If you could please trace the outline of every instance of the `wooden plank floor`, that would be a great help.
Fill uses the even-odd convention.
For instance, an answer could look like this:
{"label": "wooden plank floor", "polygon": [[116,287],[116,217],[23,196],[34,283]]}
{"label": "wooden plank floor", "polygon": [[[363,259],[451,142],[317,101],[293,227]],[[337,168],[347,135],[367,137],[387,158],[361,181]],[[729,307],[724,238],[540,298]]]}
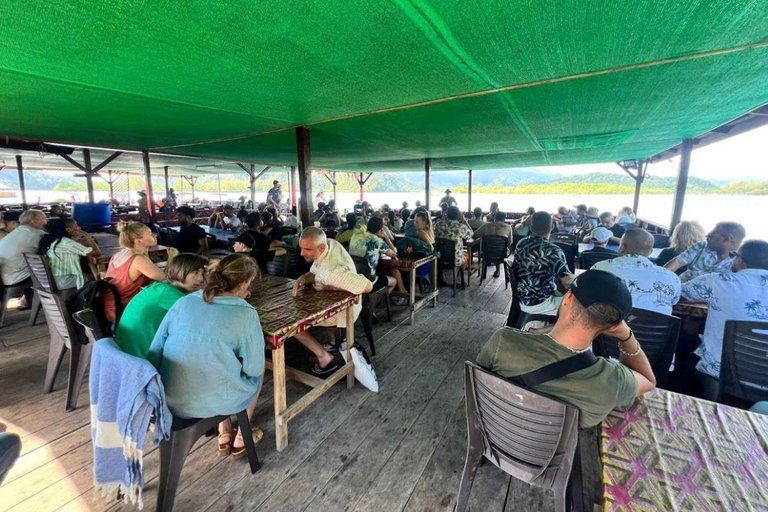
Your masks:
{"label": "wooden plank floor", "polygon": [[[174,508],[178,511],[407,511],[451,511],[454,507],[465,456],[466,440],[462,364],[473,358],[494,330],[504,325],[511,298],[502,278],[474,279],[472,286],[453,297],[451,288],[442,287],[438,306],[417,312],[415,325],[407,325],[407,316],[403,307],[394,307],[395,319],[375,325],[377,353],[374,362],[381,389],[377,395],[357,384],[351,391],[339,384],[289,424],[289,446],[282,454],[275,451],[271,375],[267,375],[256,417],[266,436],[259,448],[262,470],[251,476],[246,462],[216,458],[214,438],[203,438],[196,443],[185,464]],[[28,313],[12,310],[7,325],[0,332],[0,423],[23,437],[22,455],[0,488],[0,510],[25,511],[126,511],[132,506],[98,497],[93,489],[87,382],[83,387],[77,411],[64,412],[67,363],[61,369],[53,393],[42,395],[48,347],[48,329],[42,320],[33,328],[26,327]],[[522,510],[552,510],[553,500],[544,493],[516,483],[487,463],[480,470],[473,489],[471,509],[487,512]],[[157,448],[148,446],[144,456],[145,479],[144,510],[154,511],[159,460]],[[289,380],[289,403],[307,388]],[[361,328],[357,328],[357,337],[367,347]]]}

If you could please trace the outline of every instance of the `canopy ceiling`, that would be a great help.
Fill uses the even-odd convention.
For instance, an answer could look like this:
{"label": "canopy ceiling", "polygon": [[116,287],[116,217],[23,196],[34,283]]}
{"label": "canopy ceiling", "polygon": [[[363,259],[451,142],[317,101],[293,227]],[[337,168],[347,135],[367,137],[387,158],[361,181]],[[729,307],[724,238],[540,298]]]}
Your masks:
{"label": "canopy ceiling", "polygon": [[768,103],[768,0],[624,0],[475,0],[306,0],[302,2],[194,0],[179,2],[65,0],[32,1],[6,0],[0,30],[0,134],[16,138],[189,155],[217,159],[284,165],[296,165],[295,126],[310,128],[313,167],[345,171],[418,170],[429,156],[435,169],[483,169],[599,162],[646,158]]}

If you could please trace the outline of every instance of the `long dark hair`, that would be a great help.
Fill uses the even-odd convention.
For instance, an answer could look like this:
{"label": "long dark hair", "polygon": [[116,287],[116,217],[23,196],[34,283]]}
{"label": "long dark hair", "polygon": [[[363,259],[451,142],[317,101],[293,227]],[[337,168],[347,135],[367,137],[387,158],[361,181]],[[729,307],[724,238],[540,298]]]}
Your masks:
{"label": "long dark hair", "polygon": [[63,238],[71,238],[70,234],[67,232],[67,228],[76,222],[72,219],[68,219],[54,218],[55,219],[50,219],[46,226],[46,234],[41,239],[39,243],[38,252],[41,255],[45,255],[51,247],[55,249],[55,245]]}

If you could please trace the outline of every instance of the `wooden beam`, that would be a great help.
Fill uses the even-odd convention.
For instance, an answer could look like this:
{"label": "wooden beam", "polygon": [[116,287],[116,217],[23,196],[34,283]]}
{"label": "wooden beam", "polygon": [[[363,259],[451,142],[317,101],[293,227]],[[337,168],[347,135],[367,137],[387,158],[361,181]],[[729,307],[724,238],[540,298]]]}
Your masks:
{"label": "wooden beam", "polygon": [[83,152],[85,176],[87,187],[88,198],[90,203],[95,203],[95,196],[93,182],[94,171],[92,169],[90,150],[86,148],[81,151]]}
{"label": "wooden beam", "polygon": [[682,141],[681,150],[681,157],[679,166],[677,183],[674,202],[672,218],[670,224],[670,232],[672,232],[681,219],[688,178],[692,147],[693,149],[693,139],[686,139]]}
{"label": "wooden beam", "polygon": [[169,181],[169,166],[165,165],[167,166],[164,166],[164,172],[165,192],[167,198],[170,194]]}
{"label": "wooden beam", "polygon": [[333,174],[332,185],[333,183],[333,200],[336,201],[337,199],[337,188],[336,173],[335,171],[331,174]]}
{"label": "wooden beam", "polygon": [[313,226],[313,214],[312,189],[310,131],[306,128],[302,126],[296,128],[296,137],[297,147],[300,202],[299,215],[304,227]]}
{"label": "wooden beam", "polygon": [[359,185],[359,200],[361,204],[364,200],[364,187],[363,174],[362,172],[358,174],[360,175],[355,175],[355,178]]}
{"label": "wooden beam", "polygon": [[430,183],[431,163],[431,159],[426,157],[425,162],[425,188],[426,198],[425,205],[428,212],[430,209]]}
{"label": "wooden beam", "polygon": [[142,156],[145,178],[145,189],[147,196],[147,206],[150,218],[153,223],[155,219],[154,202],[151,178],[150,156],[147,150],[142,151]]}
{"label": "wooden beam", "polygon": [[59,154],[59,156],[60,156],[66,160],[71,164],[77,168],[82,171],[86,170],[84,166],[78,162],[68,155],[66,154]]}
{"label": "wooden beam", "polygon": [[26,195],[26,188],[25,183],[23,166],[22,159],[22,155],[16,155],[16,160],[19,184],[22,201],[22,206],[23,210],[28,210],[28,205]]}
{"label": "wooden beam", "polygon": [[[297,207],[296,186],[296,167],[291,165],[289,174],[290,176],[290,187],[291,207]],[[297,216],[298,218],[298,211]]]}
{"label": "wooden beam", "polygon": [[468,211],[472,212],[472,180],[473,172],[470,168],[468,171]]}
{"label": "wooden beam", "polygon": [[635,189],[633,205],[633,210],[636,217],[637,215],[641,190],[642,185],[644,181],[648,163],[644,161],[640,161],[638,165],[637,175],[635,179]]}
{"label": "wooden beam", "polygon": [[241,164],[237,164],[240,166],[249,174],[250,182],[249,184],[250,196],[252,208],[256,208],[256,203],[255,199],[256,195],[256,190],[255,186],[256,182],[255,171],[255,164],[250,164],[250,170],[248,170]]}
{"label": "wooden beam", "polygon": [[108,157],[102,162],[100,164],[93,168],[93,172],[96,173],[98,172],[121,155],[123,154],[122,150],[114,153]]}

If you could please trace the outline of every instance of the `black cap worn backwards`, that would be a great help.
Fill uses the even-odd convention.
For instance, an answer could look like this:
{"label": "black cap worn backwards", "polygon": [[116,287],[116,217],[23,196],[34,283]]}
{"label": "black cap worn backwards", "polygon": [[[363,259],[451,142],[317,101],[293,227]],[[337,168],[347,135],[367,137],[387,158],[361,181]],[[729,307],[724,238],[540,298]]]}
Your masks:
{"label": "black cap worn backwards", "polygon": [[589,270],[576,278],[571,286],[571,291],[581,305],[587,308],[597,303],[607,304],[615,308],[620,313],[620,319],[610,319],[612,324],[617,324],[628,316],[632,308],[632,297],[627,287],[620,278],[608,272],[599,270]]}
{"label": "black cap worn backwards", "polygon": [[243,233],[236,237],[232,242],[238,242],[242,243],[247,247],[253,248],[256,244],[255,240],[252,235],[247,233]]}

